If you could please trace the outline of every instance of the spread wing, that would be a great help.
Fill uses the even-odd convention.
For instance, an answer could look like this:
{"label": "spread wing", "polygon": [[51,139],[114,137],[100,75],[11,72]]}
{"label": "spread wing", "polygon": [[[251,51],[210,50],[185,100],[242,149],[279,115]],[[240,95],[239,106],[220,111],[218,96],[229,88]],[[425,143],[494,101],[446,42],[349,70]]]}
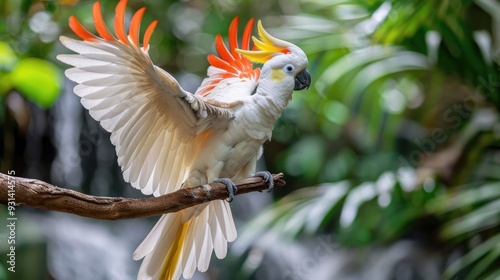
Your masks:
{"label": "spread wing", "polygon": [[132,18],[128,36],[125,31],[124,20],[127,1],[123,0],[117,5],[114,23],[115,37],[105,26],[99,2],[94,3],[93,14],[96,30],[99,36],[94,35],[88,31],[72,15],[69,22],[71,29],[84,41],[61,37],[61,41],[65,46],[79,54],[59,55],[57,59],[75,67],[68,69],[65,73],[68,78],[79,84],[73,90],[79,96],[84,107],[89,110],[91,116],[100,122],[104,129],[111,132],[111,142],[115,145],[119,164],[122,168],[124,179],[146,194],[161,195],[178,189],[186,176],[204,132],[216,122],[220,124],[231,119],[231,111],[205,102],[202,95],[195,95],[185,91],[172,76],[152,63],[148,54],[149,40],[156,25],[156,21],[150,24],[145,33],[142,48],[139,43],[139,32],[141,20],[146,8],[139,9]]}

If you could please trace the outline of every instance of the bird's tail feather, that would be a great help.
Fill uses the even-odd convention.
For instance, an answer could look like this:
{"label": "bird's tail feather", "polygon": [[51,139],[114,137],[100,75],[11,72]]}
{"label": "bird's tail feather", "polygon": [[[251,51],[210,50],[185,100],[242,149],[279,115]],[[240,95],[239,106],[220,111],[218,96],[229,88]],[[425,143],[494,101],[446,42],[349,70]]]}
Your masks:
{"label": "bird's tail feather", "polygon": [[168,250],[167,256],[165,257],[161,267],[159,279],[176,279],[180,278],[180,267],[179,262],[181,258],[182,249],[186,238],[187,232],[191,223],[191,219],[178,228],[177,232],[175,235],[174,241],[172,245]]}
{"label": "bird's tail feather", "polygon": [[137,279],[179,279],[182,274],[186,278],[191,278],[196,268],[201,271],[207,271],[213,250],[218,258],[224,258],[227,252],[227,243],[235,240],[236,232],[230,208],[226,201],[212,201],[198,214],[186,221],[182,218],[187,215],[182,211],[175,213],[163,215],[145,239],[134,252],[133,258],[137,260],[144,258]]}

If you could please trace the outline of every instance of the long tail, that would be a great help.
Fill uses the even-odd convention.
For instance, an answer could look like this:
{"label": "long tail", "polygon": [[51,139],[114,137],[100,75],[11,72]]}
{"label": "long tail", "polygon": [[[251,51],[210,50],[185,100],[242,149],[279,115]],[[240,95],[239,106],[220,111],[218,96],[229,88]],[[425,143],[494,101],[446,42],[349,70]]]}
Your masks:
{"label": "long tail", "polygon": [[229,204],[225,201],[214,201],[207,204],[201,213],[184,222],[182,218],[184,212],[163,215],[145,239],[134,252],[133,259],[138,260],[144,258],[138,274],[138,279],[162,279],[177,280],[182,276],[187,279],[192,277],[197,267],[201,272],[207,271],[213,250],[219,259],[226,257],[227,251],[227,243],[235,240],[237,234]]}

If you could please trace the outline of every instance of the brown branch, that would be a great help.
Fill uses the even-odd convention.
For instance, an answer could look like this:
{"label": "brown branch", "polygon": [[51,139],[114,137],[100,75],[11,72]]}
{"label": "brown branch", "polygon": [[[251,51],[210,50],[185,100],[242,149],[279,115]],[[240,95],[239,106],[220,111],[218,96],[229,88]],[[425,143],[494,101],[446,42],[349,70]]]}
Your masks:
{"label": "brown branch", "polygon": [[[0,204],[13,205],[8,202],[15,202],[15,206],[26,206],[35,208],[69,213],[90,218],[111,220],[147,217],[176,212],[189,207],[214,200],[228,199],[227,187],[220,183],[212,183],[207,185],[184,189],[158,197],[154,197],[137,199],[117,197],[101,197],[88,195],[68,189],[60,188],[39,180],[16,177],[0,173]],[[237,195],[268,189],[267,183],[260,177],[253,177],[235,182],[238,188]],[[273,174],[275,188],[284,187],[283,173]]]}

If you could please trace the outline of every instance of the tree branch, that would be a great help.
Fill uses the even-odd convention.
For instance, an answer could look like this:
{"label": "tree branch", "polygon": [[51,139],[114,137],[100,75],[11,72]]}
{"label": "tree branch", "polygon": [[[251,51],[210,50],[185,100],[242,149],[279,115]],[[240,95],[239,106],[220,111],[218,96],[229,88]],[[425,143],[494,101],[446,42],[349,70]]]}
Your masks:
{"label": "tree branch", "polygon": [[[228,198],[227,186],[218,182],[196,187],[183,189],[162,196],[138,199],[118,197],[101,197],[88,195],[68,189],[60,188],[39,180],[16,177],[0,173],[0,204],[14,205],[8,202],[14,202],[16,206],[26,206],[35,208],[69,213],[90,218],[110,220],[138,218],[158,215],[175,212],[196,205],[214,200],[219,200]],[[237,195],[268,189],[267,183],[260,177],[252,177],[234,183],[238,188]],[[284,174],[273,174],[275,188],[283,187],[286,183],[283,179]]]}

